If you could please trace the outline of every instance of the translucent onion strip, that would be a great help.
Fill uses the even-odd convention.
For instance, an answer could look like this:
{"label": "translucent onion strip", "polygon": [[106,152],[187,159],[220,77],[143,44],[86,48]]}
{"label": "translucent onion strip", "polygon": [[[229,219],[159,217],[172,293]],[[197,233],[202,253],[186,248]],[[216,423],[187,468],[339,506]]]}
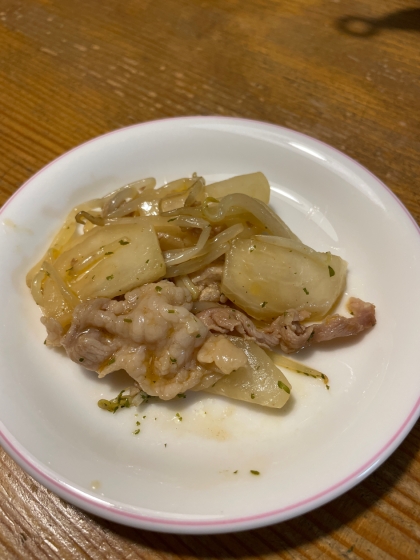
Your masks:
{"label": "translucent onion strip", "polygon": [[175,280],[175,284],[179,287],[183,287],[187,289],[190,293],[192,297],[193,301],[197,301],[199,297],[200,293],[200,289],[194,284],[188,275],[184,275],[184,276],[177,277]]}
{"label": "translucent onion strip", "polygon": [[31,294],[36,304],[40,306],[44,306],[43,283],[45,279],[46,275],[44,270],[39,270],[37,274],[33,277],[32,282],[30,287],[31,289]]}
{"label": "translucent onion strip", "polygon": [[326,386],[329,382],[328,378],[325,374],[294,360],[270,350],[265,350],[265,351],[277,366],[286,368],[296,372],[302,374],[315,378],[321,378]]}
{"label": "translucent onion strip", "polygon": [[[171,266],[167,266],[166,277],[173,277],[182,274],[189,274],[198,270],[204,265],[199,266],[200,259],[205,259],[207,265],[213,261],[207,259],[208,255],[214,254],[218,255],[213,260],[220,257],[222,255],[228,250],[229,246],[228,242],[233,239],[243,231],[244,227],[242,224],[235,224],[214,237],[205,245],[201,251],[201,254],[196,255],[196,258],[184,263],[185,271],[178,272],[175,264]],[[218,251],[218,247],[227,247],[221,252]]]}
{"label": "translucent onion strip", "polygon": [[164,212],[161,212],[161,216],[169,218],[176,216],[180,216],[182,215],[195,217],[202,218],[202,206],[198,207],[184,207],[178,208]]}
{"label": "translucent onion strip", "polygon": [[148,189],[136,197],[123,203],[117,208],[111,212],[108,213],[107,217],[122,217],[135,212],[146,215],[153,214],[158,214],[158,202],[159,198],[156,191],[152,189]]}
{"label": "translucent onion strip", "polygon": [[211,226],[209,225],[203,229],[195,246],[184,249],[174,250],[164,252],[163,255],[165,260],[165,264],[168,266],[182,263],[193,258],[199,254],[203,249],[206,243],[209,238],[211,231]]}
{"label": "translucent onion strip", "polygon": [[171,278],[192,273],[197,271],[211,263],[226,253],[230,246],[229,243],[223,243],[215,247],[208,253],[203,256],[197,257],[184,263],[177,265],[167,267],[165,277]]}
{"label": "translucent onion strip", "polygon": [[323,253],[318,252],[300,242],[293,239],[288,239],[283,237],[262,235],[255,235],[255,239],[284,248],[297,251],[320,263],[321,264],[325,264],[331,261],[331,253],[327,252]]}
{"label": "translucent onion strip", "polygon": [[146,188],[154,188],[156,184],[156,179],[152,178],[146,178],[138,180],[120,187],[104,196],[101,200],[103,204],[108,202],[116,197],[121,193],[125,191],[134,187],[140,192]]}
{"label": "translucent onion strip", "polygon": [[224,243],[229,241],[233,239],[237,236],[244,231],[245,227],[243,224],[239,223],[240,224],[235,224],[221,232],[211,239],[208,245],[211,247],[216,245],[219,243]]}
{"label": "translucent onion strip", "polygon": [[75,306],[81,302],[75,293],[74,293],[64,281],[53,266],[45,260],[42,266],[43,270],[47,273],[56,284],[64,298],[73,306]]}
{"label": "translucent onion strip", "polygon": [[183,178],[172,181],[161,187],[156,190],[156,193],[158,193],[160,198],[169,194],[175,193],[179,193],[184,192],[194,185],[197,180],[197,176],[192,178]]}
{"label": "translucent onion strip", "polygon": [[163,216],[159,216],[139,216],[115,218],[106,218],[102,221],[104,226],[115,224],[125,225],[126,224],[140,224],[138,225],[150,224],[157,228],[163,228],[173,226],[173,227],[194,228],[203,229],[210,224],[208,221],[198,217],[186,216],[180,216],[169,218]]}
{"label": "translucent onion strip", "polygon": [[194,184],[190,189],[184,205],[186,207],[190,207],[194,205],[198,201],[200,197],[204,192],[205,182],[203,178],[199,177]]}
{"label": "translucent onion strip", "polygon": [[247,195],[239,194],[230,194],[224,197],[218,205],[213,205],[202,209],[203,217],[214,223],[223,221],[226,217],[231,209],[239,208],[251,213],[274,235],[299,240],[285,223],[264,203]]}
{"label": "translucent onion strip", "polygon": [[110,255],[115,253],[121,249],[121,241],[124,241],[126,243],[130,243],[131,240],[127,237],[123,237],[122,239],[113,242],[103,246],[98,250],[88,255],[79,262],[73,265],[67,272],[68,276],[72,279],[83,274],[89,273],[94,266],[101,260],[106,258]]}
{"label": "translucent onion strip", "polygon": [[103,216],[105,217],[114,211],[126,200],[136,198],[138,195],[146,190],[154,189],[156,182],[154,178],[147,178],[129,184],[115,191],[109,195],[103,198]]}

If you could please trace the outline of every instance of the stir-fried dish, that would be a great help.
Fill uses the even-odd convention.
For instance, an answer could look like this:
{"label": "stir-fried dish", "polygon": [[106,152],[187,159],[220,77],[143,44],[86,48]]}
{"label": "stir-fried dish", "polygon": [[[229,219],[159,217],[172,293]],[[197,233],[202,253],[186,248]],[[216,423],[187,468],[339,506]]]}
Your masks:
{"label": "stir-fried dish", "polygon": [[174,181],[158,188],[154,179],[145,179],[125,186],[99,199],[91,200],[73,209],[42,259],[27,275],[27,284],[43,315],[41,319],[47,331],[46,345],[64,348],[70,359],[103,377],[116,370],[125,370],[133,379],[132,387],[112,401],[100,401],[100,406],[113,411],[122,406],[136,405],[152,396],[165,400],[173,399],[189,390],[202,390],[254,403],[280,408],[290,397],[291,385],[274,362],[310,375],[327,377],[288,358],[284,355],[333,338],[358,334],[375,324],[375,306],[353,297],[348,300],[349,317],[328,314],[344,292],[347,263],[338,256],[318,252],[303,244],[269,206],[270,186],[263,173],[254,173],[207,185],[198,175]]}

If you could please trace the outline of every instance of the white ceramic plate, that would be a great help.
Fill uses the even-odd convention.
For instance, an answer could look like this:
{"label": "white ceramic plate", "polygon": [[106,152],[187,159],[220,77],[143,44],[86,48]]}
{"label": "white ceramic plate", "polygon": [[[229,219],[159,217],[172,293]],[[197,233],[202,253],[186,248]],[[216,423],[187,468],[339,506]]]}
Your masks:
{"label": "white ceramic plate", "polygon": [[[418,330],[420,261],[420,236],[416,224],[395,196],[366,169],[332,148],[299,133],[267,124],[236,119],[196,117],[152,122],[120,130],[88,142],[57,159],[29,180],[1,210],[0,230],[2,314],[0,340],[0,413],[1,443],[13,458],[32,476],[65,499],[90,512],[121,523],[153,530],[184,533],[214,533],[257,527],[288,519],[321,505],[348,490],[369,474],[395,450],[418,418],[420,388]],[[45,333],[25,282],[25,273],[42,254],[67,213],[77,203],[101,195],[138,178],[155,176],[159,183],[197,172],[209,181],[259,170],[265,173],[272,187],[272,205],[303,241],[318,250],[336,252],[350,263],[346,293],[376,303],[378,324],[371,331],[356,339],[332,343],[299,353],[299,359],[328,374],[331,390],[316,380],[286,372],[295,390],[286,409],[275,411],[195,393],[175,402],[144,405],[110,414],[96,407],[97,399],[114,397],[128,379],[110,376],[100,381],[57,351],[44,347]],[[140,420],[141,434],[132,434]]]}

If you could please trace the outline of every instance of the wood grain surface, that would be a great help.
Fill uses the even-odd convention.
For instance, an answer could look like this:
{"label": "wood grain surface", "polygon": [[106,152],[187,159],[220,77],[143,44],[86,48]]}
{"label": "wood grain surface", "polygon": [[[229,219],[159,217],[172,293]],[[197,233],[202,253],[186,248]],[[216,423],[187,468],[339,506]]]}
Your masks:
{"label": "wood grain surface", "polygon": [[[391,188],[420,223],[420,3],[413,1],[335,0],[124,0],[0,0],[0,205],[31,175],[65,151],[95,136],[137,122],[184,115],[228,115],[268,121],[301,131],[336,147],[363,164]],[[165,560],[204,558],[322,559],[420,559],[420,426],[418,422],[403,444],[373,475],[349,492],[325,506],[291,521],[254,531],[217,536],[172,536],[131,529],[95,518],[67,504],[25,474],[4,451],[0,455],[0,559],[94,558]]]}

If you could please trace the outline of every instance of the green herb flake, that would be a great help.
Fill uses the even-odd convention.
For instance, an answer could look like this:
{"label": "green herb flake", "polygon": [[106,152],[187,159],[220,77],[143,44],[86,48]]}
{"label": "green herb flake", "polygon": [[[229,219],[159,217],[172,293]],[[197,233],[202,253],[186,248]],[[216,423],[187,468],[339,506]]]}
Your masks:
{"label": "green herb flake", "polygon": [[306,288],[305,286],[303,289],[303,290],[307,296],[308,294],[309,296],[309,293],[307,289]]}
{"label": "green herb flake", "polygon": [[331,389],[330,388],[330,386],[328,385],[326,385],[327,390]]}
{"label": "green herb flake", "polygon": [[251,399],[255,399],[255,394],[253,393],[249,396],[251,396]]}
{"label": "green herb flake", "polygon": [[131,398],[128,396],[123,396],[124,390],[122,390],[117,397],[111,400],[102,399],[97,402],[98,406],[103,409],[115,414],[119,408],[129,408],[131,405]]}
{"label": "green herb flake", "polygon": [[44,345],[48,344],[47,343],[47,339],[44,340]]}
{"label": "green herb flake", "polygon": [[136,421],[136,425],[139,426],[140,426],[140,422],[138,421]]}
{"label": "green herb flake", "polygon": [[138,435],[140,433],[140,429],[137,429],[134,431],[133,432],[134,435]]}
{"label": "green herb flake", "polygon": [[177,417],[179,421],[182,421],[182,418],[179,413],[176,413],[176,417]]}
{"label": "green herb flake", "polygon": [[260,475],[260,472],[256,470],[250,470],[250,473],[254,475]]}
{"label": "green herb flake", "polygon": [[197,338],[201,338],[201,334],[197,334],[196,337]]}
{"label": "green herb flake", "polygon": [[336,274],[335,273],[334,269],[330,266],[328,266],[329,274],[330,277],[332,277]]}
{"label": "green herb flake", "polygon": [[165,443],[164,445],[166,449],[167,445],[167,444]]}
{"label": "green herb flake", "polygon": [[233,474],[237,474],[238,472],[238,470],[237,470],[233,472]]}
{"label": "green herb flake", "polygon": [[253,252],[256,248],[256,246],[254,245],[248,250],[251,252]]}
{"label": "green herb flake", "polygon": [[109,275],[111,276],[107,276],[106,279],[107,281],[108,279],[108,281],[113,279],[114,277],[114,275]]}
{"label": "green herb flake", "polygon": [[279,379],[278,383],[278,387],[283,390],[289,394],[290,394],[290,388],[281,381]]}
{"label": "green herb flake", "polygon": [[177,394],[177,397],[180,398],[186,398],[186,395],[183,393],[179,394]]}
{"label": "green herb flake", "polygon": [[260,305],[263,309],[267,304],[269,302],[266,301],[262,302]]}
{"label": "green herb flake", "polygon": [[162,287],[158,285],[155,287],[155,289],[159,294],[162,290]]}
{"label": "green herb flake", "polygon": [[106,256],[114,254],[113,253],[113,251],[108,251],[110,252],[106,252],[105,255]]}
{"label": "green herb flake", "polygon": [[172,364],[178,363],[177,362],[176,358],[174,358],[170,357],[170,360]]}
{"label": "green herb flake", "polygon": [[176,218],[172,218],[168,220],[168,223],[176,220],[178,218],[174,217]]}
{"label": "green herb flake", "polygon": [[125,245],[129,244],[129,241],[126,241],[122,239],[120,241],[119,239],[119,244],[121,245]]}
{"label": "green herb flake", "polygon": [[126,318],[124,318],[123,321],[127,323],[132,323],[132,319]]}
{"label": "green herb flake", "polygon": [[168,313],[175,313],[175,310],[171,309],[172,310],[168,310]]}
{"label": "green herb flake", "polygon": [[80,359],[79,357],[79,362],[83,362],[84,360],[84,359],[82,356]]}
{"label": "green herb flake", "polygon": [[71,267],[70,268],[65,271],[67,272],[71,272],[69,271],[73,270],[73,266]]}
{"label": "green herb flake", "polygon": [[115,357],[113,357],[109,359],[107,363],[107,365],[112,365],[116,361]]}
{"label": "green herb flake", "polygon": [[147,259],[145,263],[146,264],[148,264],[150,259]]}

